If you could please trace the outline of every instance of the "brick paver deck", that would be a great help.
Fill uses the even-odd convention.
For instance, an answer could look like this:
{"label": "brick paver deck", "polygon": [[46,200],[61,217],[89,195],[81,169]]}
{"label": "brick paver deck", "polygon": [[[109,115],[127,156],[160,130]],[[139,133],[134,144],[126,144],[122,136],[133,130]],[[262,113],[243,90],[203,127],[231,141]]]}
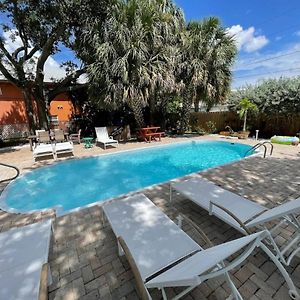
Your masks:
{"label": "brick paver deck", "polygon": [[[50,248],[50,266],[53,279],[53,283],[49,288],[49,299],[138,299],[135,288],[135,280],[125,257],[118,257],[116,240],[108,223],[102,220],[101,206],[95,206],[60,217],[55,217],[55,212],[51,210],[41,213],[28,215],[12,214],[0,211],[0,232],[13,227],[35,222],[44,218],[53,217],[54,232]],[[269,207],[276,205],[300,196],[300,160],[296,150],[294,154],[265,159],[257,157],[246,159],[232,164],[204,171],[200,175],[232,191]],[[245,299],[289,299],[286,284],[274,265],[262,251],[258,249],[243,265],[231,272],[234,282]],[[198,207],[180,195],[175,195],[173,204],[169,205],[169,188],[168,183],[144,190],[145,194],[170,217],[173,219],[181,212],[187,215],[200,226],[209,237],[216,244],[240,237],[238,232]],[[230,294],[224,279],[215,280],[210,280],[202,284],[183,299],[224,299]],[[296,285],[300,288],[300,258],[296,257],[287,269]],[[200,244],[204,243],[187,224],[182,228]],[[292,234],[286,227],[280,237],[284,243],[286,235]],[[154,299],[161,299],[160,293],[154,290],[150,293]],[[171,295],[181,289],[171,289],[167,291]]]}

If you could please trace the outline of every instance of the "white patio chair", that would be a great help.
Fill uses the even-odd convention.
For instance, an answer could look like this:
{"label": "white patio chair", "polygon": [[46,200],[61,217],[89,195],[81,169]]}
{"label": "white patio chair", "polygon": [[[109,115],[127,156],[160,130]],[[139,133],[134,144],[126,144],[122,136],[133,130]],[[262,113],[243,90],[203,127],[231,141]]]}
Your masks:
{"label": "white patio chair", "polygon": [[[298,297],[297,291],[286,270],[267,247],[260,242],[268,234],[267,230],[260,232],[204,250],[171,220],[143,194],[138,194],[125,199],[113,202],[103,206],[103,210],[108,221],[119,242],[119,255],[124,251],[136,279],[138,292],[141,299],[151,299],[148,289],[157,288],[161,290],[164,299],[168,299],[165,288],[172,287],[187,287],[181,293],[176,295],[175,299],[181,298],[204,281],[224,274],[231,290],[233,299],[243,299],[233,283],[228,272],[244,261],[256,247],[265,247],[268,254],[282,273],[289,287],[292,296]],[[224,260],[232,255],[240,253],[232,262],[225,265]],[[244,249],[241,254],[240,249]]]}
{"label": "white patio chair", "polygon": [[65,154],[68,153],[72,155],[74,155],[74,150],[73,143],[70,141],[66,142],[56,143],[54,146],[54,150],[56,157],[61,154]]}
{"label": "white patio chair", "polygon": [[41,144],[46,143],[51,143],[51,139],[48,131],[44,130],[36,130],[37,141],[40,145],[41,142]]}
{"label": "white patio chair", "polygon": [[113,139],[113,138],[108,136],[107,128],[105,127],[95,127],[96,137],[97,135],[96,142],[103,144],[104,149],[106,149],[106,146],[109,145],[118,145],[118,141]]}
{"label": "white patio chair", "polygon": [[[43,222],[40,222],[22,227],[9,230],[0,234],[0,299],[11,300],[19,300],[46,299],[45,296],[48,296],[47,287],[51,282],[51,278],[47,279],[49,270],[48,263],[48,257],[51,232],[51,219]],[[43,297],[40,296],[42,292]]]}
{"label": "white patio chair", "polygon": [[33,155],[34,159],[41,157],[50,156],[52,156],[54,158],[55,153],[54,152],[54,148],[52,144],[37,144],[33,150]]}
{"label": "white patio chair", "polygon": [[[269,242],[278,257],[285,265],[289,265],[292,259],[300,250],[300,224],[296,217],[296,213],[300,212],[300,198],[293,200],[270,209],[256,203],[224,189],[205,179],[197,177],[184,181],[170,185],[170,200],[172,200],[172,189],[182,194],[197,205],[209,212],[209,214],[215,216],[244,234],[248,234],[256,230],[266,230],[269,225]],[[291,236],[287,245],[279,247],[275,241],[273,234],[279,229],[283,222],[292,226],[295,230],[295,234]],[[273,221],[278,221],[275,226],[269,223]]]}

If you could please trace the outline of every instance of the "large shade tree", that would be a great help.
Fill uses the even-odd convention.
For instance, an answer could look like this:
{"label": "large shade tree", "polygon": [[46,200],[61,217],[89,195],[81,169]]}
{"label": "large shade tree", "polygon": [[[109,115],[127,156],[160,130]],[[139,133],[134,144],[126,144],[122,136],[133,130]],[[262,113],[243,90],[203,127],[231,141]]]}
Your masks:
{"label": "large shade tree", "polygon": [[[38,127],[48,128],[47,107],[52,99],[57,95],[63,92],[74,90],[82,87],[77,82],[78,77],[86,71],[84,65],[78,66],[72,61],[66,60],[62,62],[66,70],[66,76],[58,80],[54,80],[50,86],[45,83],[45,64],[48,58],[61,50],[62,47],[75,48],[79,46],[78,37],[81,41],[81,36],[85,23],[93,18],[89,16],[100,19],[105,13],[105,1],[68,0],[63,1],[55,0],[3,0],[0,4],[0,14],[1,18],[0,27],[0,72],[11,82],[22,90],[29,127],[31,133]],[[34,105],[32,99],[35,99],[37,110],[37,118],[34,114]],[[8,44],[16,46],[12,49]],[[11,43],[5,38],[7,36]]]}
{"label": "large shade tree", "polygon": [[91,24],[84,40],[88,51],[82,49],[79,54],[84,59],[91,59],[91,53],[94,61],[89,67],[88,71],[91,87],[90,91],[100,106],[104,106],[114,109],[126,104],[132,109],[138,126],[144,126],[143,108],[149,105],[153,110],[162,93],[170,93],[176,89],[174,70],[176,66],[177,36],[184,26],[184,21],[181,11],[169,0],[116,0],[103,24]]}

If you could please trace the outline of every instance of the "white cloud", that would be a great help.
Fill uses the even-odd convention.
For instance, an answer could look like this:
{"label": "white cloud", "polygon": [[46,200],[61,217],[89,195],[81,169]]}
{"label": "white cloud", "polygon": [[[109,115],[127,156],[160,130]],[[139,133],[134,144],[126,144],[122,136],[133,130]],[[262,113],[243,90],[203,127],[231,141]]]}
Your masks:
{"label": "white cloud", "polygon": [[[53,81],[54,79],[58,80],[64,77],[65,77],[66,73],[64,69],[60,67],[60,64],[54,59],[50,56],[45,63],[44,68],[45,77],[45,81]],[[3,36],[5,40],[5,46],[7,50],[11,53],[17,49],[18,47],[22,46],[22,42],[19,36],[15,36],[15,37],[16,38],[12,39],[13,30],[9,32],[3,32]],[[26,69],[26,73],[34,72],[35,69],[37,64],[27,64]],[[38,51],[34,56],[33,58],[36,62],[40,54]]]}
{"label": "white cloud", "polygon": [[278,78],[282,76],[286,77],[290,77],[300,75],[300,43],[296,43],[280,51],[275,52],[266,54],[259,54],[251,55],[247,55],[242,59],[238,60],[234,69],[234,81],[233,86],[238,87],[247,84],[252,84],[257,82],[263,79],[270,78]]}
{"label": "white cloud", "polygon": [[267,45],[269,41],[264,35],[257,35],[254,27],[250,27],[247,29],[243,29],[242,25],[235,25],[227,29],[228,33],[234,37],[236,41],[238,49],[249,53],[260,49]]}

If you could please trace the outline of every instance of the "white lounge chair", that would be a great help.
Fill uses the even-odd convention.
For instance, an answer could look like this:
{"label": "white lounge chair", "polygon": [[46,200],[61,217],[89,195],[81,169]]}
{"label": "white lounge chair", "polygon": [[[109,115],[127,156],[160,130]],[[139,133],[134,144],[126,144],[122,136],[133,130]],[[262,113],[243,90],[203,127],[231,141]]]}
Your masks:
{"label": "white lounge chair", "polygon": [[73,144],[70,140],[69,142],[66,142],[56,143],[54,147],[54,151],[56,155],[56,157],[61,154],[64,154],[68,153],[72,155],[75,153],[73,153],[74,149]]}
{"label": "white lounge chair", "polygon": [[[271,209],[265,207],[224,189],[205,179],[197,177],[184,181],[170,185],[170,200],[172,200],[172,190],[179,192],[199,206],[215,216],[244,234],[248,234],[258,228],[258,230],[267,229],[267,225],[270,226],[270,221],[281,221],[269,228],[270,236],[270,242],[275,251],[277,256],[285,265],[289,265],[292,259],[300,250],[300,224],[295,215],[296,213],[300,212],[300,198],[285,203]],[[279,247],[276,243],[272,234],[281,226],[283,222],[287,223],[293,227],[296,232],[290,239],[287,245],[283,247]]]}
{"label": "white lounge chair", "polygon": [[[260,242],[269,232],[263,231],[226,243],[204,250],[171,220],[143,194],[138,194],[122,200],[113,202],[103,206],[103,210],[119,243],[119,254],[125,253],[136,279],[139,296],[143,299],[151,299],[148,289],[157,288],[162,291],[163,298],[167,299],[165,288],[170,287],[188,287],[173,299],[179,299],[206,280],[224,274],[230,288],[234,299],[243,299],[231,280],[228,272],[244,261],[256,247],[264,247],[285,278],[292,294],[298,296],[297,291],[287,272],[268,248]],[[240,253],[231,263],[225,265],[224,260],[232,255]],[[241,254],[240,249],[246,249]]]}
{"label": "white lounge chair", "polygon": [[118,141],[113,139],[113,138],[108,136],[107,128],[105,127],[95,127],[96,137],[97,135],[96,142],[103,144],[104,149],[106,149],[106,146],[109,145],[118,145]]}
{"label": "white lounge chair", "polygon": [[0,299],[11,300],[21,300],[44,299],[39,297],[41,293],[45,296],[49,294],[47,292],[48,280],[47,276],[49,271],[48,266],[48,256],[51,233],[51,220],[37,223],[19,228],[12,229],[0,234]]}
{"label": "white lounge chair", "polygon": [[33,150],[33,155],[34,159],[39,158],[37,157],[52,156],[54,159],[54,149],[52,144],[37,144]]}

